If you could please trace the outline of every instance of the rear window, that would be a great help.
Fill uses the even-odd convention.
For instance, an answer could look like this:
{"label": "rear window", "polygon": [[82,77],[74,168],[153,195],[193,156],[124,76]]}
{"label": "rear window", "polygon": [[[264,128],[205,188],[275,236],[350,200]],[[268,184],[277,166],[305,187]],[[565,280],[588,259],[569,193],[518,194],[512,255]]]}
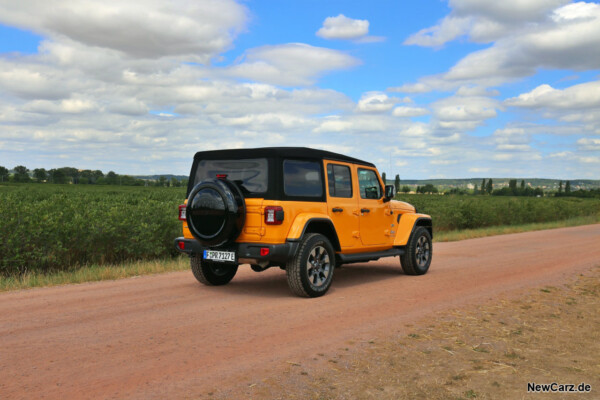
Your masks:
{"label": "rear window", "polygon": [[204,180],[216,178],[221,175],[226,175],[226,178],[235,183],[242,191],[245,195],[266,193],[268,188],[268,162],[266,158],[260,158],[256,159],[217,160],[202,160],[198,162],[194,181],[194,185]]}
{"label": "rear window", "polygon": [[295,160],[284,160],[283,166],[284,174],[284,191],[286,196],[311,197],[321,197],[323,194],[323,187],[322,180],[321,167],[320,162]]}

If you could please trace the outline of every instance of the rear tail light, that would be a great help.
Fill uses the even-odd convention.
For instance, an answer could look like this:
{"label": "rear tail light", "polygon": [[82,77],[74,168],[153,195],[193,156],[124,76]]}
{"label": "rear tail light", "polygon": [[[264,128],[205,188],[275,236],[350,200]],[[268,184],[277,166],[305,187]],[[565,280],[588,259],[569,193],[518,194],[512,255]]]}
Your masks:
{"label": "rear tail light", "polygon": [[179,241],[178,244],[179,249],[184,250],[185,250],[185,242],[181,241]]}
{"label": "rear tail light", "polygon": [[264,208],[265,224],[270,225],[279,225],[283,222],[284,218],[284,212],[282,207],[278,206],[268,206]]}
{"label": "rear tail light", "polygon": [[184,221],[186,221],[186,205],[184,204],[179,206],[179,220]]}
{"label": "rear tail light", "polygon": [[269,255],[270,251],[271,250],[267,247],[263,247],[261,248],[260,249],[260,256],[264,256],[262,257]]}

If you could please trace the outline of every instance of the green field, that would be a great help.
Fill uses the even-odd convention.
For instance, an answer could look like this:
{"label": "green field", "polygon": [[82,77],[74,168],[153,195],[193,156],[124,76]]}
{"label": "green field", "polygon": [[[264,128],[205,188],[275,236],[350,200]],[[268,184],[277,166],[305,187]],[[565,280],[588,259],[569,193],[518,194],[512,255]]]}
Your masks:
{"label": "green field", "polygon": [[[172,240],[181,234],[181,225],[177,218],[177,207],[185,198],[185,188],[97,186],[93,185],[5,184],[0,186],[0,276],[21,276],[30,272],[43,273],[72,270],[85,265],[111,265],[142,260],[168,259],[177,255]],[[509,226],[572,219],[578,217],[600,215],[600,199],[472,196],[403,195],[399,199],[413,203],[419,211],[432,215],[436,233],[498,226]]]}
{"label": "green field", "polygon": [[0,272],[5,276],[25,273],[29,271],[45,272],[62,270],[88,264],[116,264],[128,261],[173,257],[176,253],[172,240],[181,234],[181,223],[177,220],[178,206],[185,199],[185,188],[98,186],[90,185],[16,184],[12,185],[0,185]]}
{"label": "green field", "polygon": [[434,195],[420,195],[416,194],[396,196],[400,200],[408,202],[416,207],[419,212],[430,214],[433,220],[434,231],[448,231],[483,228],[497,226],[507,226],[557,221],[586,216],[596,216],[600,214],[600,199],[565,198],[545,197],[541,198],[531,197],[486,196]]}

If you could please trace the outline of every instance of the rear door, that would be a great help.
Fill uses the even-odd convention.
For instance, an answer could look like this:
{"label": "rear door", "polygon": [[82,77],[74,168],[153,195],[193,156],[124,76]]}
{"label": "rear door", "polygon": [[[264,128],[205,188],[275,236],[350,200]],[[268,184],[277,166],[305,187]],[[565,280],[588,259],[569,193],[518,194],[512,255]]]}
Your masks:
{"label": "rear door", "polygon": [[355,170],[351,164],[324,160],[327,183],[327,200],[328,214],[334,224],[342,250],[357,247],[360,243],[360,239],[358,204],[358,191],[355,187],[354,180],[352,175]]}
{"label": "rear door", "polygon": [[362,244],[366,246],[386,244],[390,242],[390,237],[386,231],[390,229],[389,202],[383,203],[384,192],[376,170],[368,167],[357,167],[357,173],[359,194],[358,199],[360,216],[359,220],[360,230],[360,236]]}

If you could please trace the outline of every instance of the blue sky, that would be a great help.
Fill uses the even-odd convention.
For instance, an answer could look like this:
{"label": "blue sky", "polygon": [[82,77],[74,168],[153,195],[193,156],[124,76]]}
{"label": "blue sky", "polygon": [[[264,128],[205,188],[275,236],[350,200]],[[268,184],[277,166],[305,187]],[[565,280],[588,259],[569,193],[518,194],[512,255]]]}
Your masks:
{"label": "blue sky", "polygon": [[528,177],[600,179],[600,5],[595,2],[573,2],[562,0],[506,0],[500,3],[463,0],[406,2],[292,1],[221,0],[156,2],[147,0],[121,2],[56,0],[50,3],[28,0],[16,2],[0,0],[0,166],[26,165],[29,169],[70,166],[129,174],[187,173],[196,150],[274,146],[307,146],[335,151],[375,162],[381,171],[404,178]]}

